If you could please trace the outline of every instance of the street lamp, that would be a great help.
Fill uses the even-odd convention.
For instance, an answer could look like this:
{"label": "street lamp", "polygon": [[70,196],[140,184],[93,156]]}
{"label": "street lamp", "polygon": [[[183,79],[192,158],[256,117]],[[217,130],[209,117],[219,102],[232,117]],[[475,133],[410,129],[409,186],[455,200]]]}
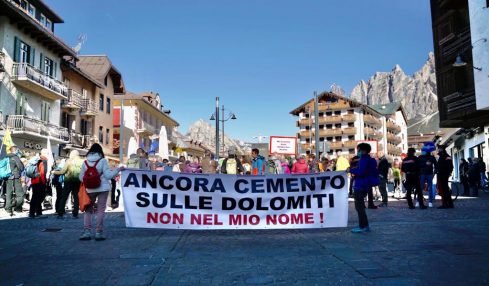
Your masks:
{"label": "street lamp", "polygon": [[216,111],[211,115],[210,120],[212,121],[216,120],[216,157],[218,161],[219,159],[219,154],[220,150],[219,145],[219,123],[222,123],[222,147],[224,152],[225,144],[224,123],[229,120],[235,120],[237,119],[236,115],[232,112],[229,112],[229,113],[226,118],[225,113],[225,109],[223,104],[222,107],[222,111],[221,109],[222,117],[224,118],[220,119],[219,101],[219,97],[216,97]]}

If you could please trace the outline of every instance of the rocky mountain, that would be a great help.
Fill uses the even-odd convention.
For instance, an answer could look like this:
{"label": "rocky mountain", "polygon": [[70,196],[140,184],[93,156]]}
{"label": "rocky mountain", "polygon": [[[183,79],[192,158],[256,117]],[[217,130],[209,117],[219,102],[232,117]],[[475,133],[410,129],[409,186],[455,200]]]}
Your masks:
{"label": "rocky mountain", "polygon": [[436,92],[436,81],[434,55],[430,53],[428,59],[420,70],[412,75],[406,75],[399,65],[396,65],[391,72],[377,72],[366,82],[362,80],[351,92],[350,98],[366,104],[380,104],[399,101],[402,103],[409,119],[414,120],[428,116],[438,111],[438,106]]}
{"label": "rocky mountain", "polygon": [[[187,135],[190,138],[198,141],[212,149],[210,150],[215,150],[215,134],[216,130],[215,127],[201,119],[199,119],[190,126]],[[225,135],[224,140],[226,153],[230,146],[234,146],[239,154],[244,154],[244,150],[243,150],[241,145],[235,140]],[[220,140],[220,144],[222,144],[222,137]],[[222,132],[222,130],[219,131]],[[221,148],[222,151],[222,145]]]}

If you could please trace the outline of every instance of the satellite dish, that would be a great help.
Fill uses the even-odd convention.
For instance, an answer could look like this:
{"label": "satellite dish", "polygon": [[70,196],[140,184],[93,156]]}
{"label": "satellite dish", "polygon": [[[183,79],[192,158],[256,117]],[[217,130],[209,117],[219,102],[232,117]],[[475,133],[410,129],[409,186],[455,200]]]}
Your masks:
{"label": "satellite dish", "polygon": [[81,49],[83,45],[86,41],[87,37],[86,34],[80,34],[78,37],[78,41],[75,47],[73,47],[73,50],[78,54]]}

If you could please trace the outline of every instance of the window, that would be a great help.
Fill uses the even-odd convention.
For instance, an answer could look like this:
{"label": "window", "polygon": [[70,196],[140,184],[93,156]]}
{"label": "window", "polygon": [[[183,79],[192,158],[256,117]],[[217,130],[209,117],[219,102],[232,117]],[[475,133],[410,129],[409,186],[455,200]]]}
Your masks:
{"label": "window", "polygon": [[341,111],[335,111],[334,114],[337,115],[341,115]]}
{"label": "window", "polygon": [[23,8],[23,9],[27,10],[27,8],[28,4],[26,0],[21,0],[20,3],[21,8]]}
{"label": "window", "polygon": [[44,60],[44,74],[49,76],[52,77],[53,77],[54,73],[54,64],[53,60],[52,60],[47,57],[45,57]]}
{"label": "window", "polygon": [[106,144],[109,144],[110,140],[110,129],[106,129]]}
{"label": "window", "polygon": [[88,97],[88,91],[86,89],[82,89],[82,97],[83,99],[87,99]]}
{"label": "window", "polygon": [[45,26],[46,20],[47,20],[45,16],[46,15],[41,14],[39,20],[42,25]]}
{"label": "window", "polygon": [[485,3],[486,8],[489,8],[489,0],[486,0],[486,5]]}
{"label": "window", "polygon": [[46,19],[46,21],[44,25],[47,29],[52,30],[52,22],[48,19]]}
{"label": "window", "polygon": [[353,122],[349,122],[351,123],[348,123],[348,127],[354,127],[354,123]]}
{"label": "window", "polygon": [[106,100],[106,110],[107,114],[110,114],[111,110],[111,100],[112,99],[108,98]]}
{"label": "window", "polygon": [[341,128],[341,124],[335,124],[335,128],[339,128],[337,129]]}
{"label": "window", "polygon": [[25,43],[21,41],[20,42],[19,61],[22,63],[29,63],[30,61],[30,57],[31,47]]}
{"label": "window", "polygon": [[99,109],[100,111],[104,111],[104,94],[101,93],[100,95],[99,102]]}
{"label": "window", "polygon": [[26,115],[25,109],[26,97],[22,93],[18,92],[17,96],[16,107],[16,114],[19,115]]}
{"label": "window", "polygon": [[327,124],[326,127],[328,129],[332,129],[333,125],[331,124]]}
{"label": "window", "polygon": [[108,81],[108,77],[106,76],[104,79],[104,85],[107,86]]}
{"label": "window", "polygon": [[50,107],[50,103],[48,102],[42,101],[41,110],[41,121],[49,122]]}
{"label": "window", "polygon": [[103,127],[101,126],[100,125],[98,135],[99,143],[103,144]]}
{"label": "window", "polygon": [[335,139],[338,143],[338,141],[341,142],[342,137],[341,136],[337,136],[336,138],[335,136]]}
{"label": "window", "polygon": [[319,129],[324,129],[324,125],[319,125]]}
{"label": "window", "polygon": [[328,112],[327,111],[326,116],[331,116],[332,114],[332,112]]}
{"label": "window", "polygon": [[28,13],[33,17],[35,17],[36,11],[35,7],[31,4],[29,2],[28,7]]}

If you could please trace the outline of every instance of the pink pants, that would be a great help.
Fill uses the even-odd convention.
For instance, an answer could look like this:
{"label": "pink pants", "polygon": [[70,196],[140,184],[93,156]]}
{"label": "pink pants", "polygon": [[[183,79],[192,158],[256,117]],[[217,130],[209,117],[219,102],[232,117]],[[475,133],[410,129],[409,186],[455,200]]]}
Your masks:
{"label": "pink pants", "polygon": [[95,214],[94,209],[95,202],[97,199],[96,206],[96,232],[102,232],[107,201],[109,192],[88,193],[92,203],[87,208],[84,215],[84,229],[90,231],[92,228],[92,216]]}

